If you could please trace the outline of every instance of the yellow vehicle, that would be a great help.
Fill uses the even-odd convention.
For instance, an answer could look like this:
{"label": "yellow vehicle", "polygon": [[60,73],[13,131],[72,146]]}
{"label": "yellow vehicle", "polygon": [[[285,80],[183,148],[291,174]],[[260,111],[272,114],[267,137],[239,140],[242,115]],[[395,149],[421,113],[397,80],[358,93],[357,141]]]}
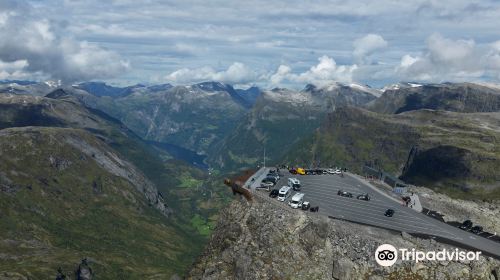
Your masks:
{"label": "yellow vehicle", "polygon": [[297,168],[297,170],[296,168],[297,174],[304,175],[306,174],[305,170],[302,168]]}

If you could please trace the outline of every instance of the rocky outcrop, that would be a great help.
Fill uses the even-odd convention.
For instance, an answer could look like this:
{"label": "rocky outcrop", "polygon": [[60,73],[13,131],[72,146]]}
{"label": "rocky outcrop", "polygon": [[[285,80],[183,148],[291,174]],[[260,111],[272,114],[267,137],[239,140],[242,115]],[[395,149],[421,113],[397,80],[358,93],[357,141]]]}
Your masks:
{"label": "rocky outcrop", "polygon": [[162,213],[163,215],[168,216],[172,211],[167,205],[160,195],[158,190],[154,184],[145,177],[143,173],[139,170],[131,163],[122,158],[118,153],[101,145],[97,146],[96,143],[91,144],[76,135],[69,134],[64,137],[64,141],[68,144],[76,148],[94,160],[104,169],[113,174],[129,181],[136,189],[139,193],[143,194],[149,203],[151,205]]}
{"label": "rocky outcrop", "polygon": [[481,257],[479,261],[463,262],[454,261],[446,262],[423,262],[419,263],[398,261],[395,265],[388,268],[381,267],[375,262],[374,253],[379,244],[389,243],[398,248],[417,248],[421,250],[437,250],[450,247],[430,240],[423,240],[411,236],[336,220],[300,211],[287,211],[258,197],[251,205],[243,201],[235,201],[221,213],[218,224],[204,253],[195,264],[187,276],[188,279],[404,279],[495,279],[495,272],[500,266],[500,262],[488,257]]}
{"label": "rocky outcrop", "polygon": [[447,222],[462,222],[469,219],[475,224],[483,226],[484,230],[493,233],[495,232],[500,233],[500,201],[498,200],[489,202],[483,201],[475,201],[460,199],[453,199],[443,194],[438,193],[428,188],[411,186],[413,187],[409,190],[419,194],[421,203],[423,207],[434,210],[443,215],[443,219]]}

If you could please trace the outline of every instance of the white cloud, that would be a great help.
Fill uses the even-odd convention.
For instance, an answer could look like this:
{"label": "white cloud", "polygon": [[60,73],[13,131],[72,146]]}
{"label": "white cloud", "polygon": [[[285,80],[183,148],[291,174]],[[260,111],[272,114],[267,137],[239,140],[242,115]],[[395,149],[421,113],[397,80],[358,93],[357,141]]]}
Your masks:
{"label": "white cloud", "polygon": [[343,82],[351,82],[354,72],[359,67],[356,65],[337,65],[334,59],[327,56],[318,57],[319,62],[308,70],[301,73],[293,73],[291,67],[287,65],[280,65],[275,73],[271,73],[259,74],[242,63],[236,62],[223,71],[217,71],[210,67],[194,68],[195,69],[183,68],[173,72],[166,76],[165,80],[176,83],[188,83],[204,81],[218,81],[233,84],[246,84],[258,82],[268,83],[273,86],[288,84],[301,84],[312,83],[318,85],[323,85],[338,81]]}
{"label": "white cloud", "polygon": [[[477,40],[473,44],[474,52],[492,53],[480,64],[490,70],[477,68],[471,73],[499,81],[499,71],[493,72],[499,60],[492,46],[485,46],[485,42],[498,40],[498,19],[500,15],[500,2],[491,0],[447,0],[443,1],[427,0],[404,1],[384,0],[376,1],[364,0],[350,1],[328,0],[306,1],[297,0],[209,1],[190,0],[178,1],[148,1],[116,0],[111,1],[93,0],[82,1],[66,0],[0,0],[0,49],[0,59],[10,62],[22,59],[29,61],[29,66],[24,69],[24,73],[44,73],[54,79],[104,79],[117,76],[110,81],[121,83],[151,82],[153,78],[188,67],[204,77],[214,78],[214,73],[227,71],[217,65],[229,66],[234,60],[253,68],[261,86],[269,86],[262,76],[265,72],[268,79],[275,74],[275,82],[280,79],[288,86],[302,87],[298,72],[308,72],[310,65],[318,64],[316,60],[322,54],[335,58],[337,68],[348,68],[335,75],[348,80],[350,69],[356,64],[353,80],[375,86],[410,78],[415,73],[422,78],[434,79],[446,71],[442,68],[437,74],[428,70],[429,64],[422,45],[431,32],[438,32],[447,37],[456,35]],[[416,59],[410,71],[399,67],[405,53]],[[290,70],[290,79],[274,72],[279,65],[286,65]],[[103,51],[97,60],[88,55],[95,47]],[[302,76],[304,80],[318,80],[319,75],[312,72]],[[452,55],[469,55],[466,39],[463,48]],[[64,39],[73,41],[75,46],[63,48],[62,43]],[[134,68],[124,74],[128,64],[123,58],[129,59]],[[466,81],[469,71],[456,71]],[[435,60],[444,59],[449,55],[436,53]],[[214,67],[207,70],[197,69],[204,65]]]}
{"label": "white cloud", "polygon": [[358,69],[358,65],[337,65],[334,59],[327,56],[323,56],[319,58],[318,57],[319,63],[313,66],[307,71],[298,74],[292,73],[291,67],[282,64],[278,69],[276,73],[271,76],[270,81],[273,85],[278,85],[286,81],[294,83],[311,83],[317,85],[326,85],[337,81],[342,82],[351,82],[353,77],[354,72]]}
{"label": "white cloud", "polygon": [[[53,26],[48,19],[33,16],[31,8],[28,4],[20,5],[15,3],[7,7],[11,11],[2,14],[0,28],[0,59],[5,63],[18,63],[23,60],[22,73],[33,73],[33,76],[46,76],[47,78],[61,80],[67,82],[110,78],[122,73],[130,67],[127,61],[125,61],[116,53],[84,41],[78,41],[70,37],[65,37],[56,32],[58,27]],[[10,72],[3,68],[3,76]],[[16,71],[20,76],[21,68]]]}
{"label": "white cloud", "polygon": [[24,79],[30,76],[29,73],[25,72],[24,69],[28,66],[28,62],[25,60],[19,60],[11,62],[5,62],[0,60],[0,79],[5,80],[11,80]]}
{"label": "white cloud", "polygon": [[168,81],[176,83],[186,83],[206,81],[218,81],[233,84],[244,84],[256,81],[258,77],[256,73],[244,64],[236,61],[225,70],[221,71],[217,71],[211,67],[193,68],[195,69],[183,68],[173,72],[164,78]]}
{"label": "white cloud", "polygon": [[444,37],[439,34],[433,34],[427,40],[427,45],[425,50],[421,54],[414,56],[408,55],[404,55],[401,59],[400,65],[396,68],[396,74],[403,79],[408,80],[415,80],[432,82],[457,81],[484,79],[490,79],[499,80],[500,64],[500,50],[498,47],[498,42],[483,46],[478,46],[474,40],[454,40]]}
{"label": "white cloud", "polygon": [[281,65],[277,68],[279,69],[270,77],[270,81],[272,85],[277,85],[281,84],[283,80],[290,79],[292,69],[289,66],[285,65]]}
{"label": "white cloud", "polygon": [[353,54],[354,57],[358,63],[362,63],[366,62],[367,57],[374,53],[376,51],[384,48],[388,46],[388,42],[383,39],[383,37],[377,34],[369,34],[365,36],[354,41],[353,46],[354,47]]}

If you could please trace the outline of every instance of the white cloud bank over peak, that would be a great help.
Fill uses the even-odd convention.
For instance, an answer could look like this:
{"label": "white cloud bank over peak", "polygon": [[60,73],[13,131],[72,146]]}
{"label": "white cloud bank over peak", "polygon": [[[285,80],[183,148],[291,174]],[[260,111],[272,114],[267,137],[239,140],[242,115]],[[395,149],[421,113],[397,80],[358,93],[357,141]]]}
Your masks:
{"label": "white cloud bank over peak", "polygon": [[369,34],[365,36],[358,39],[354,41],[353,45],[354,49],[353,52],[353,56],[358,63],[368,63],[367,58],[376,51],[387,47],[388,45],[387,41],[381,36],[377,34]]}
{"label": "white cloud bank over peak", "polygon": [[173,72],[165,76],[165,80],[170,82],[182,84],[205,81],[216,81],[233,84],[251,84],[261,82],[273,86],[278,86],[288,84],[297,84],[302,85],[310,83],[320,86],[330,84],[334,82],[351,82],[354,72],[359,67],[356,65],[337,65],[334,59],[327,56],[318,57],[318,63],[302,73],[294,73],[292,68],[287,65],[280,65],[275,73],[271,73],[262,71],[258,72],[251,69],[243,63],[236,62],[231,65],[225,70],[217,71],[211,67],[191,68],[183,68]]}
{"label": "white cloud bank over peak", "polygon": [[233,84],[245,84],[253,82],[259,79],[257,73],[244,64],[236,61],[225,70],[221,71],[217,71],[211,67],[191,68],[183,68],[168,74],[165,78],[167,81],[175,83],[186,83],[208,81],[218,81]]}
{"label": "white cloud bank over peak", "polygon": [[405,80],[410,80],[432,82],[478,80],[483,79],[500,81],[500,41],[485,45],[477,45],[474,40],[454,40],[446,38],[438,34],[433,34],[428,38],[425,50],[420,55],[406,55],[402,57],[400,64],[396,69],[397,75]]}
{"label": "white cloud bank over peak", "polygon": [[270,83],[273,85],[279,85],[287,82],[292,83],[311,83],[319,86],[329,84],[336,81],[343,82],[352,82],[353,74],[358,68],[357,64],[351,65],[338,65],[334,59],[327,56],[318,57],[319,62],[317,65],[313,66],[307,71],[297,74],[292,72],[292,68],[286,65],[280,65],[277,71],[270,76]]}
{"label": "white cloud bank over peak", "polygon": [[[35,74],[40,77],[68,82],[96,79],[111,78],[129,69],[129,64],[114,52],[103,49],[96,45],[83,41],[78,41],[70,37],[59,36],[65,32],[57,29],[61,26],[55,26],[48,19],[36,17],[32,12],[32,7],[24,1],[22,6],[16,1],[7,1],[3,3],[0,15],[0,71],[2,79],[15,79]],[[19,66],[13,68],[13,64]]]}

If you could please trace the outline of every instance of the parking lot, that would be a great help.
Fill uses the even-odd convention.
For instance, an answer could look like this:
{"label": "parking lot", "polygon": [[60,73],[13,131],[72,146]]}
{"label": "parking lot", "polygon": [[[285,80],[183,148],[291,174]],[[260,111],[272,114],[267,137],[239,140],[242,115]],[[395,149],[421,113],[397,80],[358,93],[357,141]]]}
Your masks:
{"label": "parking lot", "polygon": [[[274,188],[278,189],[286,185],[289,177],[299,178],[302,186],[300,192],[305,194],[304,201],[309,201],[312,207],[319,206],[319,214],[335,218],[398,231],[427,236],[443,238],[469,247],[476,248],[496,256],[500,255],[500,244],[438,221],[402,205],[402,203],[390,197],[386,194],[376,191],[374,187],[348,173],[343,176],[327,174],[321,175],[293,175],[286,170],[282,170],[280,179]],[[367,193],[372,197],[369,201],[357,200],[356,195]],[[340,189],[354,194],[352,198],[339,196],[337,193]],[[395,210],[393,217],[387,217],[383,214],[389,208]],[[293,191],[284,203],[285,206],[297,191]],[[256,190],[260,192],[268,193],[262,190]],[[258,184],[253,184],[253,189]]]}

